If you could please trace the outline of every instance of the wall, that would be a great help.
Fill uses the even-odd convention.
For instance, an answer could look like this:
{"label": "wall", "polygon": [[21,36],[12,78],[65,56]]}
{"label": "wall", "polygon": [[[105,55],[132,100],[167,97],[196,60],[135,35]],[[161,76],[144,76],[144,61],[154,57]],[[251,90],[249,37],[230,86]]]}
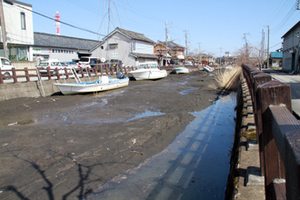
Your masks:
{"label": "wall", "polygon": [[[19,4],[15,3],[12,5],[5,3],[3,3],[4,14],[5,16],[5,21],[7,36],[7,42],[10,43],[28,45],[32,45],[34,44],[33,33],[33,27],[32,12],[18,7]],[[21,24],[21,12],[25,13],[26,23],[26,29],[22,31]],[[32,7],[28,5],[27,6],[24,4],[19,5],[32,11]],[[1,43],[2,41],[2,34],[1,36]]]}
{"label": "wall", "polygon": [[[43,80],[42,85],[38,82],[19,83],[1,84],[0,85],[0,101],[2,101],[12,99],[25,97],[30,98],[42,97],[45,93],[46,96],[50,96],[53,94],[61,92],[52,84],[58,82],[63,83],[66,81],[64,80],[59,80],[61,81],[55,80],[51,80],[49,81],[44,81]],[[76,81],[73,79],[67,79],[66,82],[69,83],[73,83]],[[86,76],[85,78],[81,78],[81,81],[89,81],[89,80]],[[99,77],[92,77],[91,79],[92,81],[97,79]]]}
{"label": "wall", "polygon": [[[300,53],[296,50],[298,49],[297,46],[299,45],[300,39],[299,37],[299,39],[296,37],[294,36],[296,35],[300,36],[300,27],[298,27],[291,31],[289,34],[285,35],[283,45],[283,49],[282,66],[282,70],[285,71],[291,71],[295,70],[295,63],[297,62],[296,55],[298,55]],[[294,55],[294,61],[293,58],[293,53]],[[293,64],[294,62],[294,66]]]}

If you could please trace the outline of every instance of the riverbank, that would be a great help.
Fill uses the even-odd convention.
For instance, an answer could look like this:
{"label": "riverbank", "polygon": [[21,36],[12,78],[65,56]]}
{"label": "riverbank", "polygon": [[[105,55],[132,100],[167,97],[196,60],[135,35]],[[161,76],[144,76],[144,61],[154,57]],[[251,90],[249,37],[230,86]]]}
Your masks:
{"label": "riverbank", "polygon": [[0,102],[0,134],[1,154],[0,161],[1,165],[0,176],[1,199],[16,199],[20,198],[35,199],[44,199],[81,198],[92,191],[95,187],[123,172],[136,166],[146,159],[162,150],[173,141],[178,134],[182,132],[194,117],[190,112],[200,111],[211,105],[217,97],[220,90],[216,88],[217,83],[214,76],[209,76],[205,71],[196,71],[189,74],[171,74],[166,78],[155,81],[130,81],[129,86],[125,88],[94,94],[66,96],[59,95],[35,98],[19,98]]}

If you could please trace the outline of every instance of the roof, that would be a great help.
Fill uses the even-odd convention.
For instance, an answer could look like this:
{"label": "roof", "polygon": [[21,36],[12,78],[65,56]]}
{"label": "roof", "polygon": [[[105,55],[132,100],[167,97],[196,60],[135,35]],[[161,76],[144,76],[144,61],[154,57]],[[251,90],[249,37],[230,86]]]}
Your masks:
{"label": "roof", "polygon": [[34,46],[54,47],[65,48],[77,49],[84,50],[89,50],[91,49],[99,43],[99,41],[72,37],[58,35],[48,34],[44,33],[34,32]]}
{"label": "roof", "polygon": [[283,38],[290,33],[295,29],[300,26],[300,21],[296,24],[281,37],[282,38]]}
{"label": "roof", "polygon": [[138,33],[131,31],[119,28],[118,26],[116,29],[106,36],[103,40],[105,40],[112,35],[117,32],[121,33],[122,34],[123,34],[131,39],[142,41],[148,42],[154,44],[155,44],[155,42],[144,35],[145,34]]}
{"label": "roof", "polygon": [[271,53],[270,57],[273,58],[282,58],[283,52],[282,54],[282,50],[281,52],[271,52]]}
{"label": "roof", "polygon": [[[185,49],[185,47],[178,44],[172,41],[171,41],[167,42],[167,44],[168,48],[173,49]],[[158,41],[157,45],[158,44],[161,44],[165,46],[166,46],[166,42]]]}
{"label": "roof", "polygon": [[143,58],[156,58],[157,60],[157,56],[153,54],[148,54],[134,53],[130,53],[130,55],[131,55],[138,58],[138,57]]}
{"label": "roof", "polygon": [[16,3],[20,5],[31,7],[33,6],[30,4],[24,3],[19,1],[13,0],[4,0],[5,3],[12,4]]}

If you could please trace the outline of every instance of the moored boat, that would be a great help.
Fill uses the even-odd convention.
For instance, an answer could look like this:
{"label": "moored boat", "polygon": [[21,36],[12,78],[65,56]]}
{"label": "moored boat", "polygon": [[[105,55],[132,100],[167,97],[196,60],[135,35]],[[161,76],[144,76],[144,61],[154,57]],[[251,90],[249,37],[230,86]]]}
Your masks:
{"label": "moored boat", "polygon": [[162,70],[158,69],[157,65],[158,64],[154,62],[150,62],[148,63],[144,63],[139,65],[138,69],[130,72],[129,71],[128,76],[135,79],[136,80],[140,80],[155,79],[159,79],[163,78],[167,76],[167,74],[166,70]]}
{"label": "moored boat", "polygon": [[214,69],[207,65],[203,68],[204,70],[204,71],[208,72],[212,72],[213,70]]}
{"label": "moored boat", "polygon": [[189,73],[188,67],[187,69],[185,66],[181,65],[178,66],[175,66],[172,71],[174,71],[172,72],[178,74],[181,73]]}
{"label": "moored boat", "polygon": [[121,78],[123,79],[118,78],[114,78],[106,76],[102,76],[97,79],[97,80],[89,82],[75,83],[54,83],[54,84],[63,94],[67,95],[71,94],[86,93],[103,91],[120,88],[123,87],[128,86],[129,80],[129,78]]}

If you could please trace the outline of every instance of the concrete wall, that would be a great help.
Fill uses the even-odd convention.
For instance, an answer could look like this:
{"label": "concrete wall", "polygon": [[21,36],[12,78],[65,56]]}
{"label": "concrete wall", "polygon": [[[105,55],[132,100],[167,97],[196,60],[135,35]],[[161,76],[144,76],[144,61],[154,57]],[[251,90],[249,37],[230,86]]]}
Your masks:
{"label": "concrete wall", "polygon": [[[0,84],[0,101],[3,101],[11,99],[26,97],[33,98],[40,97],[44,96],[44,92],[46,96],[50,96],[56,93],[57,93],[61,92],[57,89],[58,88],[52,84],[55,83],[63,83],[66,81],[64,80],[51,80],[49,81],[43,81],[41,85],[39,82],[17,83],[4,84]],[[69,83],[73,83],[76,81],[73,79],[67,79],[66,82]],[[89,81],[89,80],[86,76],[85,78],[81,78],[81,81]],[[91,80],[95,80],[99,77],[91,77]]]}

